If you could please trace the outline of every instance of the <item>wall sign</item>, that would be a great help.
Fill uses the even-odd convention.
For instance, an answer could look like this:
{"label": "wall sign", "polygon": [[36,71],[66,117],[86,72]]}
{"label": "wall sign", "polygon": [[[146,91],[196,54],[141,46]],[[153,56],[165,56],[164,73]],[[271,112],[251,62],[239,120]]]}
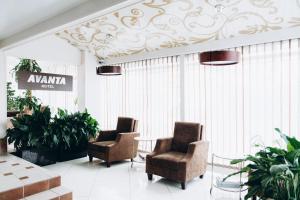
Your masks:
{"label": "wall sign", "polygon": [[73,78],[72,76],[57,74],[43,73],[23,72],[19,72],[18,75],[18,89],[37,90],[42,90],[63,91],[72,91],[73,89]]}

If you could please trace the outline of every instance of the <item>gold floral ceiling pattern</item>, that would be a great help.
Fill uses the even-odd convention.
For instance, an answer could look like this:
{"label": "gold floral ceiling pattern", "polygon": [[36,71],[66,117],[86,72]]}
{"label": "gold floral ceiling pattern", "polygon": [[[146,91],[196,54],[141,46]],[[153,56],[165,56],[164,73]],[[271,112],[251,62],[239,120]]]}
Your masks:
{"label": "gold floral ceiling pattern", "polygon": [[[193,44],[202,43],[211,40],[216,40],[235,37],[242,35],[250,35],[265,32],[300,26],[300,0],[145,0],[130,6],[126,7],[103,16],[98,17],[56,33],[57,36],[66,40],[71,44],[81,49],[88,50],[94,54],[99,58],[108,58],[124,56],[144,52],[148,52],[166,48],[170,48]],[[221,3],[223,8],[219,13],[215,6]]]}

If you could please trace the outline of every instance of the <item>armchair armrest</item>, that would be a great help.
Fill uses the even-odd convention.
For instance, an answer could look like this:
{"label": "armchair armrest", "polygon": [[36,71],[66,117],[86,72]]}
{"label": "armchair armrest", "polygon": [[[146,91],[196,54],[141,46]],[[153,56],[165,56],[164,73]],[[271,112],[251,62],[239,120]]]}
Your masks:
{"label": "armchair armrest", "polygon": [[122,144],[127,143],[135,140],[134,139],[134,138],[139,136],[140,134],[136,132],[127,132],[125,133],[119,133],[117,136],[116,140],[116,144],[120,143],[124,143]]}
{"label": "armchair armrest", "polygon": [[152,157],[159,154],[164,153],[170,150],[171,150],[171,148],[173,137],[169,137],[171,138],[165,138],[157,139],[156,145],[153,152],[147,155],[147,157]]}
{"label": "armchair armrest", "polygon": [[101,131],[98,136],[96,140],[96,142],[103,141],[105,141],[112,140],[114,136],[113,134],[117,133],[117,131],[115,130],[104,130],[106,131]]}
{"label": "armchair armrest", "polygon": [[196,142],[190,143],[188,147],[188,150],[186,155],[182,161],[185,162],[199,162],[199,160],[205,162],[205,164],[207,163],[208,155],[209,142],[205,141],[198,141]]}
{"label": "armchair armrest", "polygon": [[132,148],[134,144],[134,138],[139,136],[139,133],[135,132],[128,132],[126,133],[120,133],[117,135],[116,142],[115,144],[111,146],[110,151],[123,151],[127,148],[129,147],[130,152],[134,151],[133,150]]}

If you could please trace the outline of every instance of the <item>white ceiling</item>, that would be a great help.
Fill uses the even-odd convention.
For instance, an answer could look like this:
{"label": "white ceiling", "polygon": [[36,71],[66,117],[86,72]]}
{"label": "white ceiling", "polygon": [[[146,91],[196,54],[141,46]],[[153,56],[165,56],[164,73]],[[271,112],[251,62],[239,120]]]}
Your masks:
{"label": "white ceiling", "polygon": [[[300,27],[300,0],[144,0],[129,6],[115,10],[108,14],[94,18],[66,29],[58,32],[57,36],[66,40],[71,44],[79,48],[88,50],[98,57],[111,58],[158,50],[163,49],[202,43],[213,40],[219,40],[241,36],[245,36],[286,29],[292,31],[293,27]],[[221,13],[216,12],[215,6],[218,2],[224,4],[225,7]],[[112,38],[107,38],[107,34],[111,34]]]}
{"label": "white ceiling", "polygon": [[0,41],[14,34],[31,27],[44,21],[50,18],[60,14],[77,6],[82,3],[88,0],[0,0]]}

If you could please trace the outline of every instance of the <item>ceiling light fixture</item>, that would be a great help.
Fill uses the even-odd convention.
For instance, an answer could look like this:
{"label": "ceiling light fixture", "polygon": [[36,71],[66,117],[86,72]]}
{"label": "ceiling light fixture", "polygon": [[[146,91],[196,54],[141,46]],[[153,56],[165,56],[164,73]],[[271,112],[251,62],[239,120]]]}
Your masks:
{"label": "ceiling light fixture", "polygon": [[216,0],[216,2],[215,6],[214,6],[217,12],[218,13],[222,13],[222,12],[225,7],[222,3],[223,3],[224,0]]}
{"label": "ceiling light fixture", "polygon": [[204,65],[213,65],[217,66],[226,65],[233,65],[238,63],[239,61],[239,56],[240,58],[239,52],[233,51],[224,50],[220,51],[215,51],[203,52],[199,54],[200,63]]}
{"label": "ceiling light fixture", "polygon": [[123,74],[120,72],[122,71],[120,66],[107,65],[103,65],[103,61],[99,61],[100,66],[96,68],[96,71],[97,75],[108,76],[112,76],[119,75]]}
{"label": "ceiling light fixture", "polygon": [[215,8],[217,12],[218,13],[222,13],[222,12],[225,7],[225,6],[221,4],[217,4],[216,3]]}
{"label": "ceiling light fixture", "polygon": [[106,34],[106,39],[108,40],[112,40],[113,39],[113,35],[111,34]]}

